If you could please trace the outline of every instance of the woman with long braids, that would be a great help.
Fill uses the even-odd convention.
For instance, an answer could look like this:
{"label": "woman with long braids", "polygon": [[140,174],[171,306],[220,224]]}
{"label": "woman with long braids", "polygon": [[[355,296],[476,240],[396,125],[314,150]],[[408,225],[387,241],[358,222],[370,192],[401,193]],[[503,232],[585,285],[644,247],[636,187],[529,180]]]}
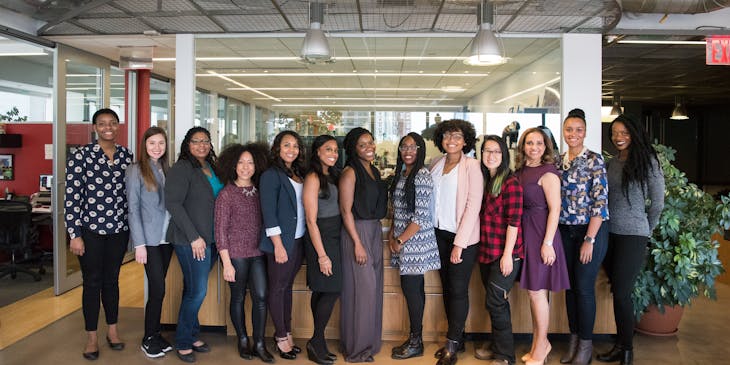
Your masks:
{"label": "woman with long braids", "polygon": [[338,159],[338,143],[332,135],[320,135],[313,140],[309,162],[309,170],[304,181],[303,200],[307,223],[308,233],[305,245],[305,254],[307,265],[307,283],[312,292],[310,303],[314,322],[313,334],[307,345],[308,358],[319,364],[331,364],[337,357],[328,350],[324,335],[325,329],[333,310],[334,305],[339,297],[342,286],[342,266],[340,250],[340,244],[342,221],[339,210],[337,185],[339,178],[339,170],[335,165]]}
{"label": "woman with long braids", "polygon": [[305,215],[302,200],[303,186],[304,148],[301,138],[296,132],[287,130],[276,135],[271,148],[271,167],[262,174],[260,184],[260,195],[263,218],[263,227],[266,233],[262,236],[259,248],[267,255],[269,287],[268,306],[275,329],[275,337],[277,349],[281,359],[293,360],[301,350],[294,342],[291,334],[292,288],[295,277],[302,264],[304,237],[306,233]]}
{"label": "woman with long braids", "polygon": [[619,362],[623,365],[633,364],[633,348],[634,310],[631,295],[637,277],[645,263],[648,239],[657,224],[664,205],[664,176],[655,152],[645,131],[634,119],[622,114],[610,124],[611,140],[619,154],[607,162],[608,187],[608,201],[610,213],[608,250],[604,263],[612,288],[615,320],[617,331],[616,343],[610,351],[598,355],[597,360],[605,362]]}
{"label": "woman with long braids", "polygon": [[422,340],[423,316],[425,304],[424,275],[427,271],[440,269],[439,254],[433,227],[431,207],[433,206],[433,182],[429,171],[424,165],[426,150],[424,139],[416,132],[411,132],[400,140],[395,176],[390,188],[393,211],[393,221],[388,236],[389,246],[391,253],[391,265],[399,269],[400,275],[401,287],[407,303],[410,323],[410,336],[402,345],[393,348],[391,357],[395,359],[406,359],[417,356],[422,356],[424,349]]}

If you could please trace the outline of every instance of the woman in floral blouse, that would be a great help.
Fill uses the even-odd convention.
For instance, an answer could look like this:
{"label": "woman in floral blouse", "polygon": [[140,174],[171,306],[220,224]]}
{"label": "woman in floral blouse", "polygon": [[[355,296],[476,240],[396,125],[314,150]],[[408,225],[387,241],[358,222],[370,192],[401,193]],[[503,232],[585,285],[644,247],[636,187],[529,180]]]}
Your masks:
{"label": "woman in floral blouse", "polygon": [[572,109],[563,123],[563,135],[568,148],[559,161],[559,168],[562,173],[561,186],[562,207],[559,222],[560,233],[563,240],[571,288],[565,294],[567,314],[571,336],[568,350],[560,359],[561,363],[588,364],[592,356],[592,335],[595,319],[596,307],[594,287],[599,268],[606,254],[608,233],[602,222],[609,219],[608,204],[608,187],[605,164],[601,155],[587,149],[583,144],[586,132],[585,113],[580,109]]}

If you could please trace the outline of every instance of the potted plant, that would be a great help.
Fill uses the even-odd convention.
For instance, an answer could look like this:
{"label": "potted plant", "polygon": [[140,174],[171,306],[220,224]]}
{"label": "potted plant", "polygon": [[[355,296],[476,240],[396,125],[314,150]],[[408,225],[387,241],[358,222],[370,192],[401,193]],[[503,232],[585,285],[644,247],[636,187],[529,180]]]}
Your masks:
{"label": "potted plant", "polygon": [[[719,243],[711,238],[714,234],[730,227],[730,196],[722,196],[717,200],[694,184],[689,183],[684,173],[670,163],[674,160],[676,151],[670,147],[656,144],[655,148],[664,174],[666,188],[665,195],[665,205],[658,224],[649,240],[646,268],[639,274],[633,293],[633,297],[636,319],[643,318],[637,326],[637,330],[654,334],[673,334],[681,317],[681,308],[690,304],[693,298],[703,295],[712,299],[716,299],[715,278],[724,271],[722,264],[718,257]],[[663,329],[650,328],[651,324],[645,323],[655,315],[660,315],[677,308],[680,312],[675,324],[667,324],[667,317],[659,320],[667,326]]]}

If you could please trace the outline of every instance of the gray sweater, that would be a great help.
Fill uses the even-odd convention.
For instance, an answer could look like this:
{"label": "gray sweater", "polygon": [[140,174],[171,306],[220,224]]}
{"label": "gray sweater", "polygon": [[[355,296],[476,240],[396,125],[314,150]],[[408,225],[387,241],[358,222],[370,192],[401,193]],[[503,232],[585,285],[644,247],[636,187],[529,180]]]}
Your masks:
{"label": "gray sweater", "polygon": [[652,169],[648,175],[648,180],[643,187],[636,183],[631,183],[628,188],[628,196],[625,195],[621,185],[623,168],[625,163],[617,158],[612,158],[607,163],[608,193],[608,202],[611,219],[609,223],[609,233],[626,235],[649,236],[657,224],[664,205],[665,184],[662,170],[660,169],[656,160],[652,160]]}

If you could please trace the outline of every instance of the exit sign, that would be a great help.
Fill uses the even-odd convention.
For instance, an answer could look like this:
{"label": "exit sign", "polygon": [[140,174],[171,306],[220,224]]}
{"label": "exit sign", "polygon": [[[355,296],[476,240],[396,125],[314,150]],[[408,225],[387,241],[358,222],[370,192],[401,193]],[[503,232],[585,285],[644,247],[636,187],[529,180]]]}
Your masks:
{"label": "exit sign", "polygon": [[706,38],[706,65],[730,65],[730,35],[714,35]]}

